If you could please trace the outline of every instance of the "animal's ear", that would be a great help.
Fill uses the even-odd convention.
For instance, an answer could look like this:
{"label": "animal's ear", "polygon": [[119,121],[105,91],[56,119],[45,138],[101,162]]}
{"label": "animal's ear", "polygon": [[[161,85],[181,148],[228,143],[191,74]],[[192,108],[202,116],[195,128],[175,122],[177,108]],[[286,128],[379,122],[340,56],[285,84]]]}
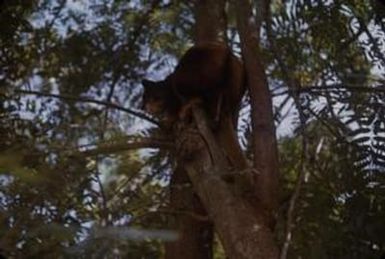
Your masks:
{"label": "animal's ear", "polygon": [[142,84],[145,89],[148,88],[156,86],[157,82],[145,79],[143,79],[142,82]]}

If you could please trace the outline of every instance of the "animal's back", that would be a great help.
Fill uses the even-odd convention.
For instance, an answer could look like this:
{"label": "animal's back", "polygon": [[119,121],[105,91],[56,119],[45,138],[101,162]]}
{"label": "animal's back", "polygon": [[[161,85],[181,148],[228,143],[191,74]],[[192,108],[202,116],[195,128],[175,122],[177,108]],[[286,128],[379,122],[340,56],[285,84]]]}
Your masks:
{"label": "animal's back", "polygon": [[246,78],[243,64],[232,52],[226,45],[214,43],[209,43],[194,46],[183,56],[173,74],[173,81],[171,85],[175,88],[177,93],[183,97],[191,97],[194,95],[203,99],[203,104],[206,110],[210,113],[212,117],[218,119],[218,124],[216,128],[216,138],[225,151],[226,155],[233,167],[240,169],[244,169],[248,167],[247,161],[239,145],[236,132],[236,128],[238,116],[242,98],[246,89]]}
{"label": "animal's back", "polygon": [[181,59],[174,72],[164,80],[158,82],[154,82],[147,80],[142,81],[145,89],[143,99],[144,107],[154,107],[154,109],[145,108],[148,111],[152,110],[154,114],[161,115],[167,124],[171,128],[178,119],[186,119],[186,111],[192,108],[191,104],[196,104],[195,100],[200,100],[203,107],[210,117],[216,121],[213,128],[216,132],[215,136],[225,151],[226,155],[229,159],[232,166],[242,169],[248,168],[247,162],[239,145],[235,129],[242,97],[245,91],[246,86],[244,69],[242,63],[232,52],[226,45],[217,43],[207,43],[197,45],[188,50]]}
{"label": "animal's back", "polygon": [[218,102],[217,98],[221,97],[223,103],[222,108],[222,112],[228,113],[237,112],[239,107],[238,107],[245,90],[245,75],[242,63],[232,52],[226,45],[219,43],[203,43],[195,46],[189,49],[181,59],[173,74],[170,75],[168,79],[171,85],[175,88],[175,92],[182,97],[187,99],[191,97],[203,97],[206,104]]}

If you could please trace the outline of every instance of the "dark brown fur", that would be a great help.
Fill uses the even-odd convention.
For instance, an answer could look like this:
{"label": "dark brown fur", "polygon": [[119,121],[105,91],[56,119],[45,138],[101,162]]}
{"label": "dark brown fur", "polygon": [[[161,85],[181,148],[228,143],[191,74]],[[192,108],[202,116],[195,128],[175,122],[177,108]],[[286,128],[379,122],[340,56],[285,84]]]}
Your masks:
{"label": "dark brown fur", "polygon": [[[197,45],[189,49],[181,59],[174,72],[168,76],[165,80],[157,82],[147,80],[143,80],[144,91],[143,100],[143,108],[148,112],[158,117],[171,125],[175,121],[184,117],[191,103],[200,102],[213,121],[217,121],[215,129],[218,133],[218,139],[221,144],[227,151],[235,152],[241,154],[235,131],[241,100],[245,91],[245,75],[242,62],[236,57],[226,45],[218,43],[208,43]],[[241,159],[237,157],[231,160]],[[237,161],[231,161],[235,163],[241,163]]]}
{"label": "dark brown fur", "polygon": [[217,43],[208,43],[195,46],[189,49],[180,61],[174,72],[163,81],[155,82],[144,80],[143,83],[145,89],[143,99],[143,103],[145,110],[155,115],[161,115],[170,119],[176,119],[174,115],[179,115],[183,110],[183,106],[194,100],[201,100],[206,111],[215,118],[219,116],[225,116],[230,115],[233,117],[238,117],[239,105],[245,90],[245,83],[243,66],[239,59],[233,55],[231,51],[227,46]]}

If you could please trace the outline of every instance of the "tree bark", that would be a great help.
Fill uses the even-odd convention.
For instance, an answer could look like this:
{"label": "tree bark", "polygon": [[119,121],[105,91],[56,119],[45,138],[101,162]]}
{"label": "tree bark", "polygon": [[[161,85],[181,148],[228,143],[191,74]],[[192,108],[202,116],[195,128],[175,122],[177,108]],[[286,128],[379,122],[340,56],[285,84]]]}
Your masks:
{"label": "tree bark", "polygon": [[[222,153],[213,136],[203,113],[194,110],[195,120],[198,128],[196,136],[191,141],[196,144],[196,150],[188,150],[189,157],[194,159],[185,160],[184,166],[196,191],[214,223],[217,232],[222,243],[227,256],[234,259],[253,258],[278,258],[278,251],[275,243],[273,234],[266,220],[264,208],[256,206],[248,201],[244,196],[244,192],[241,186],[237,185],[236,182],[230,183],[224,180],[227,175],[233,175],[235,178],[243,176],[234,172],[229,171],[230,165],[222,165],[224,159],[220,157]],[[186,137],[185,132],[192,131],[189,127],[194,127],[190,125],[179,125],[178,130],[174,133],[177,138],[182,138]],[[184,139],[181,143],[187,143]]]}
{"label": "tree bark", "polygon": [[[206,259],[214,258],[212,248],[214,235],[213,224],[209,219],[206,221],[200,221],[190,216],[194,214],[209,218],[207,212],[192,187],[186,188],[187,185],[191,185],[191,183],[185,169],[179,165],[174,171],[171,177],[170,188],[170,209],[185,212],[180,214],[177,213],[173,218],[173,225],[178,230],[179,238],[177,241],[166,244],[165,249],[166,259],[193,259],[197,258]],[[225,40],[226,23],[224,13],[225,0],[195,0],[194,4],[195,26],[195,31],[194,40],[196,44],[209,41],[221,41]],[[176,160],[177,164],[183,164],[183,161]]]}
{"label": "tree bark", "polygon": [[180,258],[187,259],[197,259],[195,258],[209,259],[213,258],[212,243],[213,245],[213,225],[208,219],[206,211],[199,199],[193,190],[191,182],[186,172],[183,167],[179,166],[174,170],[171,180],[170,187],[170,209],[174,212],[174,216],[170,217],[170,227],[176,230],[179,236],[177,241],[166,243],[165,248],[166,254],[165,258],[168,259]]}
{"label": "tree bark", "polygon": [[253,131],[253,142],[254,166],[259,173],[256,177],[256,193],[264,208],[268,211],[267,215],[271,218],[275,215],[278,204],[278,155],[271,96],[259,48],[259,36],[261,23],[269,6],[269,0],[262,0],[258,1],[257,12],[257,16],[253,18],[252,11],[252,7],[248,0],[240,0],[238,1],[233,1],[233,5],[236,12],[238,29],[240,36],[242,55],[246,68],[251,104],[251,116]]}
{"label": "tree bark", "polygon": [[[273,212],[276,207],[276,180],[278,163],[277,158],[275,136],[272,113],[271,100],[268,89],[266,77],[259,57],[259,53],[252,51],[248,44],[243,44],[242,48],[247,67],[257,66],[256,76],[250,74],[256,72],[252,69],[247,70],[250,80],[258,83],[250,88],[252,98],[253,120],[253,126],[256,133],[254,138],[255,164],[259,172],[257,194],[258,200],[251,202],[245,191],[238,181],[227,181],[228,177],[235,179],[243,178],[242,173],[232,171],[208,125],[204,114],[195,108],[193,112],[196,122],[189,125],[180,120],[174,128],[174,135],[176,143],[194,143],[189,146],[192,150],[182,151],[187,148],[185,144],[177,146],[177,162],[180,168],[174,173],[172,185],[180,180],[175,177],[180,177],[187,173],[195,191],[204,207],[192,206],[194,195],[192,191],[184,193],[178,192],[171,193],[171,200],[174,205],[189,205],[192,212],[207,213],[209,217],[214,223],[215,229],[222,243],[227,256],[234,259],[253,258],[278,258],[279,253],[270,224]],[[196,24],[195,39],[196,43],[207,41],[216,41],[224,39],[222,14],[225,1],[203,0],[195,0]],[[208,239],[203,238],[202,233],[208,233],[209,225],[203,226],[203,231],[197,231],[198,226],[192,227],[193,222],[191,218],[177,217],[181,238],[168,248],[169,255],[173,250],[172,258],[192,258],[193,254],[198,258],[205,258],[205,251],[200,256],[199,247],[207,245]],[[186,249],[195,250],[187,254]],[[241,38],[245,39],[245,35],[241,33]]]}
{"label": "tree bark", "polygon": [[194,0],[195,30],[194,40],[196,44],[207,41],[226,41],[226,25],[225,4],[226,0]]}

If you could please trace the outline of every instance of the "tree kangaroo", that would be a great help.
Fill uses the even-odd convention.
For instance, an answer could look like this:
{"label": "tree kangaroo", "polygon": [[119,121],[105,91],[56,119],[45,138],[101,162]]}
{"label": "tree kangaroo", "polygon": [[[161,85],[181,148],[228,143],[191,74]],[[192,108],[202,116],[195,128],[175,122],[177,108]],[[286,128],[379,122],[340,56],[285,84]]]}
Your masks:
{"label": "tree kangaroo", "polygon": [[143,80],[144,91],[143,98],[143,109],[171,126],[177,119],[184,119],[189,109],[195,103],[200,103],[213,122],[213,130],[221,147],[225,150],[226,155],[230,161],[231,165],[237,168],[243,169],[248,166],[239,145],[236,133],[236,128],[241,101],[246,89],[246,81],[244,68],[242,63],[225,44],[219,43],[206,43],[191,47],[183,56],[174,71],[163,80],[156,82],[147,80]]}

